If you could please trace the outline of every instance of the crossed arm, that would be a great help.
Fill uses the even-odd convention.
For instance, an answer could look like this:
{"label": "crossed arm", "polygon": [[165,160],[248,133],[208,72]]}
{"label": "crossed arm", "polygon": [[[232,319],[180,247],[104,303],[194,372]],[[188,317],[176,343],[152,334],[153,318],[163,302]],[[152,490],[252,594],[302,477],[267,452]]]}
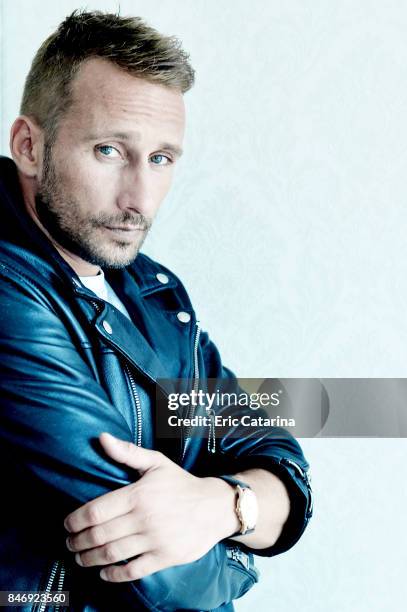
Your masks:
{"label": "crossed arm", "polygon": [[[60,545],[58,526],[52,522],[56,517],[62,528],[63,518],[69,511],[66,524],[71,533],[69,542],[84,566],[101,565],[107,570],[107,580],[118,582],[146,576],[162,568],[200,558],[218,542],[236,532],[238,525],[234,510],[235,502],[233,489],[222,480],[212,477],[198,478],[181,468],[159,452],[135,447],[129,442],[115,444],[104,435],[100,440],[109,458],[103,457],[93,442],[105,428],[120,440],[131,440],[131,434],[123,418],[112,404],[101,386],[91,375],[91,366],[83,359],[64,324],[36,288],[15,278],[11,267],[6,281],[0,285],[5,314],[0,320],[1,357],[0,364],[2,423],[0,434],[2,453],[16,458],[9,465],[10,473],[18,475],[22,469],[26,477],[48,496],[50,512],[27,517],[28,524],[35,534],[41,527],[52,531],[46,546],[55,551]],[[276,541],[288,514],[288,500],[283,483],[270,472],[258,468],[246,470],[246,466],[254,464],[244,461],[244,470],[236,476],[252,486],[259,499],[260,514],[256,532],[238,539],[252,548],[266,548]],[[267,439],[258,441],[258,456],[278,455],[287,452],[287,447]],[[244,451],[234,442],[232,455],[238,461]],[[126,565],[114,565],[121,560],[138,557]],[[301,494],[301,507],[305,506],[306,495]],[[14,325],[10,326],[8,313],[12,313]],[[134,470],[138,470],[142,477],[136,480]]]}
{"label": "crossed arm", "polygon": [[[165,568],[194,561],[203,555],[218,542],[229,537],[239,529],[239,523],[235,511],[235,494],[233,488],[221,479],[213,477],[198,478],[183,469],[159,452],[141,448],[113,437],[108,434],[101,434],[100,441],[106,453],[114,460],[138,471],[141,477],[136,482],[99,497],[87,503],[68,515],[64,524],[68,532],[67,546],[74,554],[78,564],[85,567],[104,566],[100,574],[103,579],[112,582],[120,582],[138,579]],[[255,532],[234,538],[253,548],[265,548],[271,546],[278,538],[289,513],[289,499],[285,486],[277,476],[263,469],[252,469],[237,474],[238,478],[250,485],[257,495],[259,506],[259,517]],[[133,557],[137,557],[124,565],[115,564]]]}

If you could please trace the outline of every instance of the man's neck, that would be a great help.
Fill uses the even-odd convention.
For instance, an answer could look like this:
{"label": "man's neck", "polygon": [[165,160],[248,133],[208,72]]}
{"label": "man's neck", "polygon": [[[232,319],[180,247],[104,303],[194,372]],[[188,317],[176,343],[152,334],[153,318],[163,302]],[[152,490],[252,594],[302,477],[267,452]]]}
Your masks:
{"label": "man's neck", "polygon": [[101,271],[100,266],[94,265],[67,251],[57,244],[52,240],[53,244],[58,251],[61,256],[74,270],[78,276],[83,277],[90,276],[94,276],[98,275]]}

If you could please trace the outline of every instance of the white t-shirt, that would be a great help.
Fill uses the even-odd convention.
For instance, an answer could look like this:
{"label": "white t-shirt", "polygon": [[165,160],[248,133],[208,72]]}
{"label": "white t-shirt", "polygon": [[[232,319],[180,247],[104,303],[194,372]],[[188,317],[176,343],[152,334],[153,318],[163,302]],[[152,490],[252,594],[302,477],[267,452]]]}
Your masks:
{"label": "white t-shirt", "polygon": [[101,270],[98,275],[93,276],[79,277],[82,283],[90,290],[94,292],[97,296],[116,307],[119,310],[130,320],[131,320],[130,316],[126,308],[105,278],[103,270]]}

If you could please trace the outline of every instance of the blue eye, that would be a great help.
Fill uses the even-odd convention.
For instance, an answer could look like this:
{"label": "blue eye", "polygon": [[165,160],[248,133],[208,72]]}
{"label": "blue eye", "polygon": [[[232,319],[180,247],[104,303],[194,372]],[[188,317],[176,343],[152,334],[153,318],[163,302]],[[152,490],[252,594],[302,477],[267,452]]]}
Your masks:
{"label": "blue eye", "polygon": [[150,159],[151,159],[152,163],[156,165],[165,165],[170,164],[172,160],[168,157],[164,155],[160,154],[154,154],[156,155],[152,155]]}
{"label": "blue eye", "polygon": [[120,155],[119,151],[116,148],[109,145],[102,145],[97,147],[97,150],[104,156],[109,157],[113,157],[115,156],[110,154],[116,152],[119,156]]}

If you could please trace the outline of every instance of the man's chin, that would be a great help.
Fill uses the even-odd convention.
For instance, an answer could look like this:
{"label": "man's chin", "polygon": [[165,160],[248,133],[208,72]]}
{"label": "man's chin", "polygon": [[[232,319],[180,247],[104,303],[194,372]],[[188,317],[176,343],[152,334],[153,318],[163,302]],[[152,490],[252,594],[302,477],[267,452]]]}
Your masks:
{"label": "man's chin", "polygon": [[138,252],[132,259],[129,259],[125,261],[107,261],[98,265],[105,270],[116,270],[123,269],[130,265],[134,262],[137,257]]}
{"label": "man's chin", "polygon": [[117,250],[120,252],[111,253],[113,252],[105,253],[97,252],[89,253],[88,262],[93,264],[98,265],[104,269],[121,269],[126,267],[134,262],[139,252],[140,247],[134,250],[134,248],[130,251],[124,248],[122,248],[129,245],[128,244]]}

